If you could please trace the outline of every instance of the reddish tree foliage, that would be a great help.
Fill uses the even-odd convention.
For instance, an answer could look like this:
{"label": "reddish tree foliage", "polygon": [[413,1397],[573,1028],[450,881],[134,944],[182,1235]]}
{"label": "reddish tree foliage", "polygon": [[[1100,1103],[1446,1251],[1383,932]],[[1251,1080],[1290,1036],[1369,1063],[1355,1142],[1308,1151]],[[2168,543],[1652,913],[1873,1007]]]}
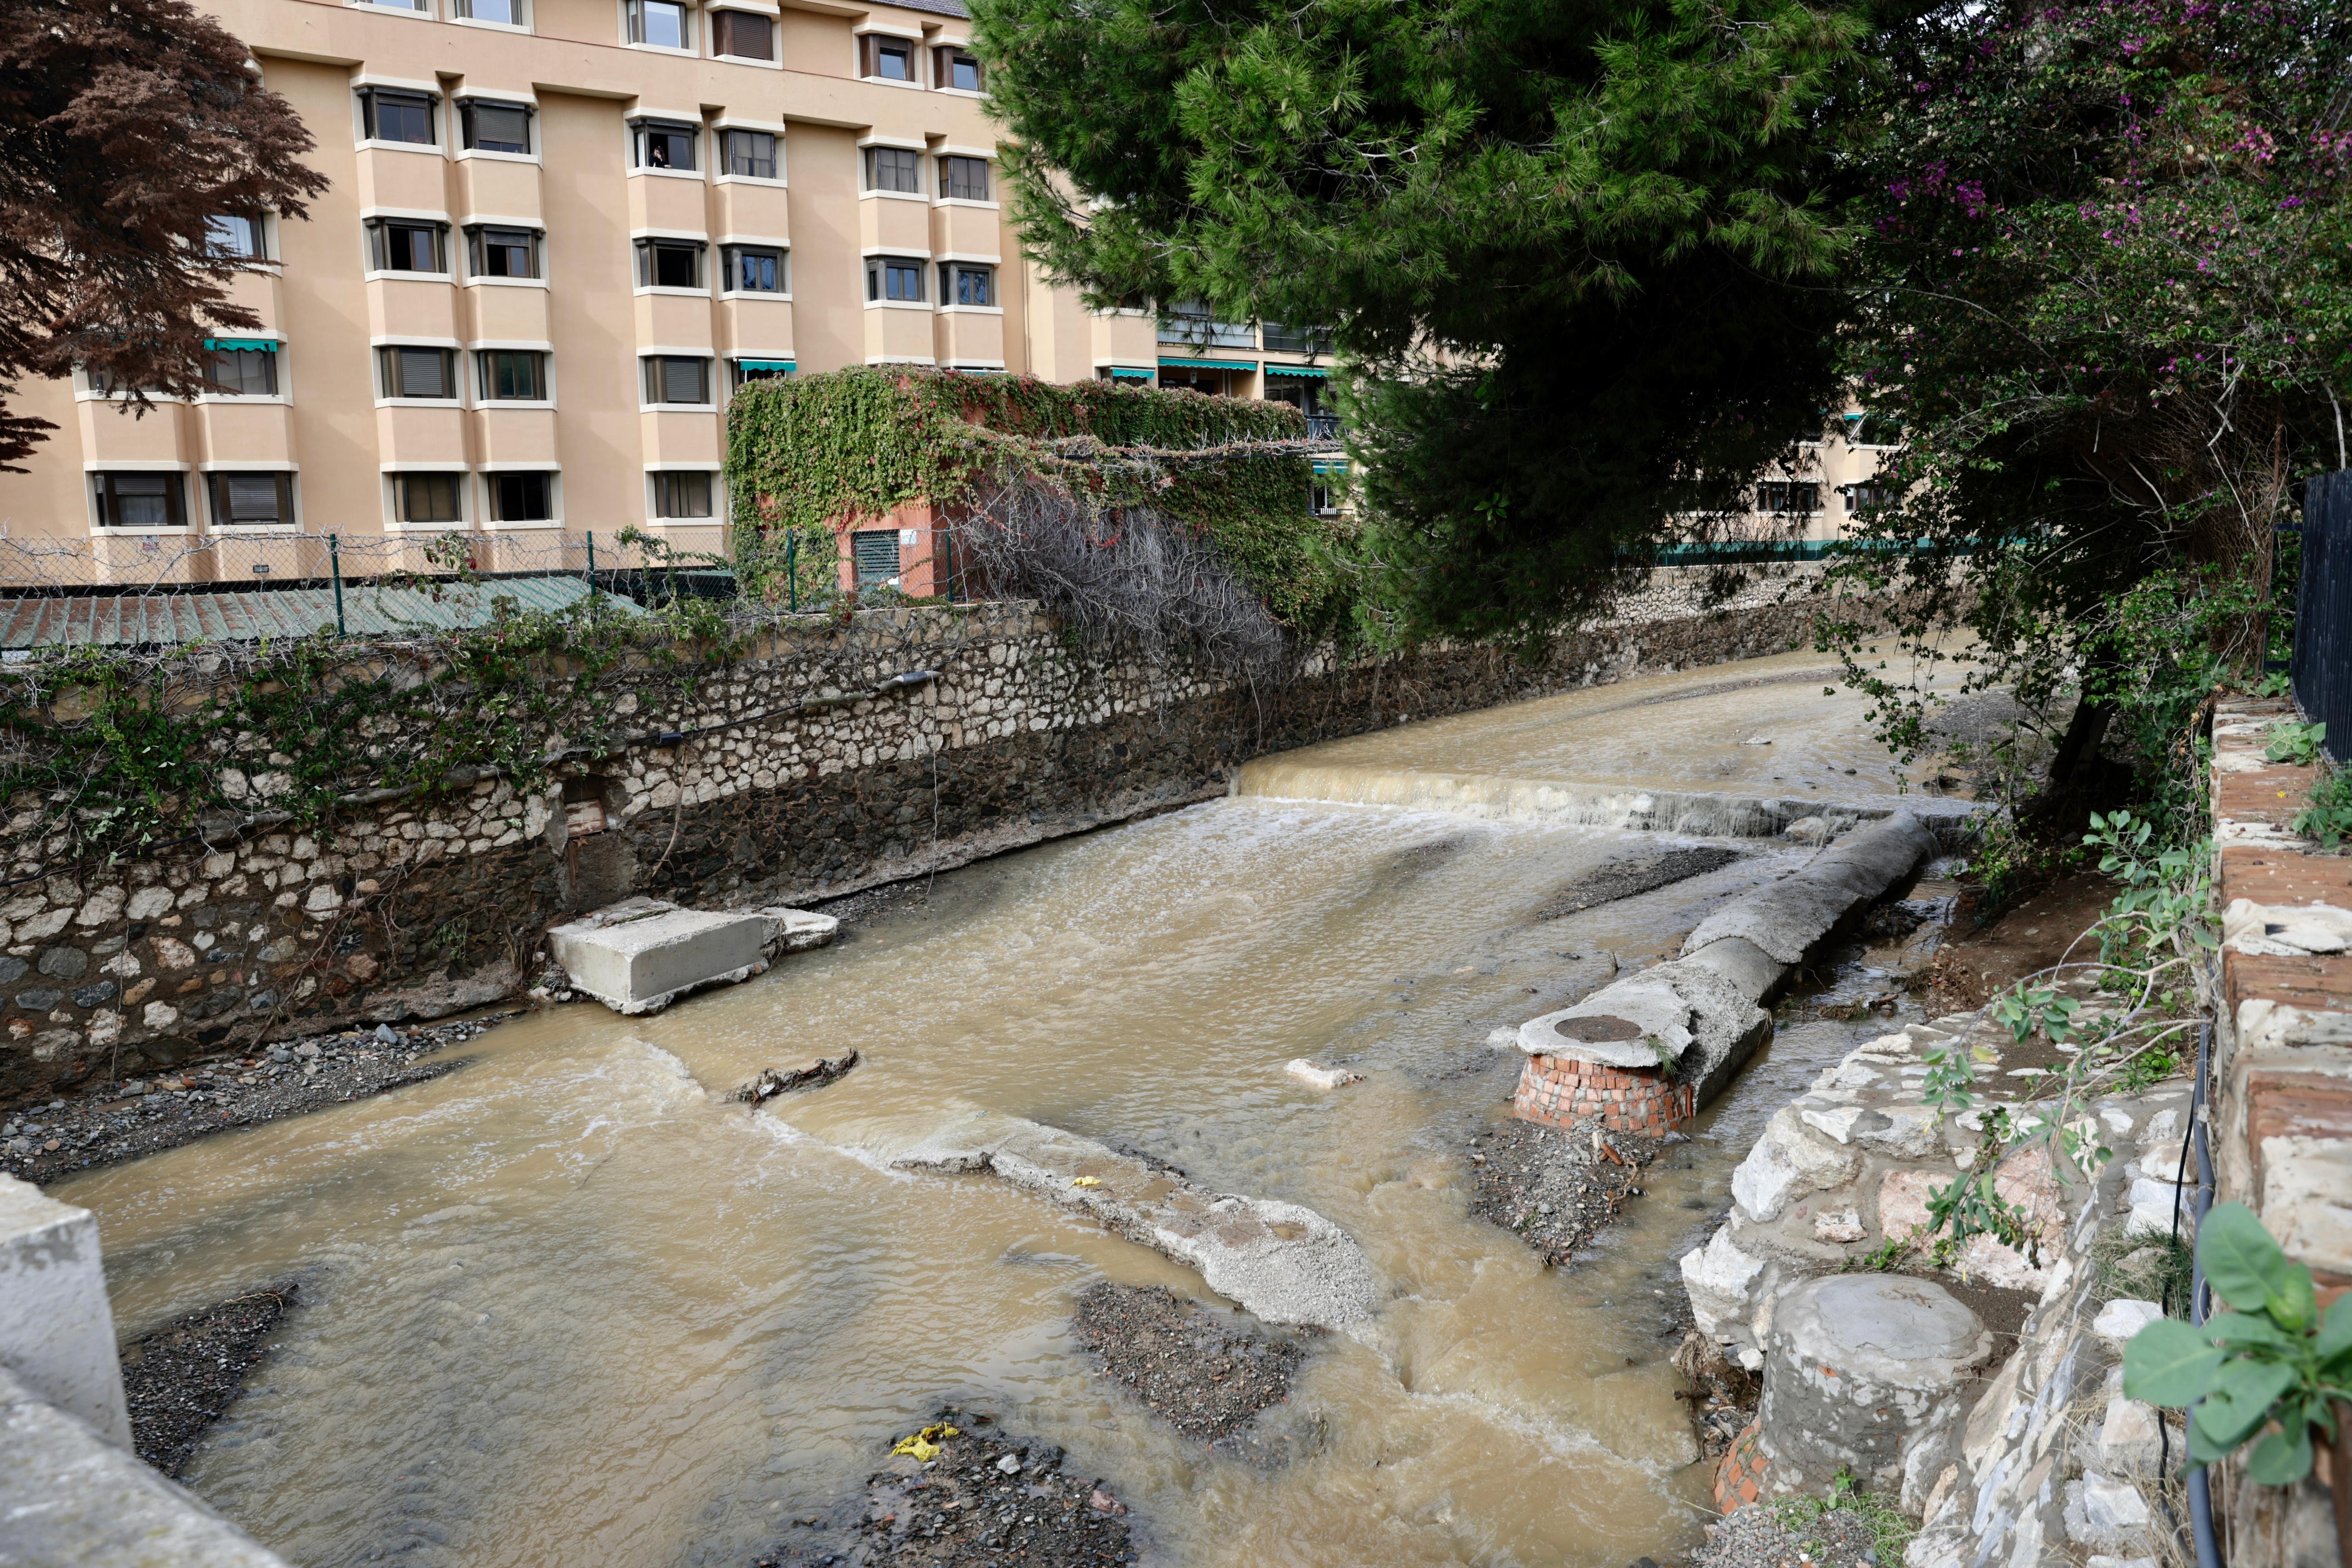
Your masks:
{"label": "reddish tree foliage", "polygon": [[261,86],[259,70],[243,43],[181,0],[0,0],[0,470],[16,471],[51,424],[8,412],[4,400],[22,376],[66,376],[78,363],[139,392],[134,404],[143,413],[147,396],[181,397],[205,390],[205,336],[260,327],[257,318],[230,303],[226,287],[240,263],[208,246],[208,224],[216,216],[299,215],[328,182],[296,160],[313,142],[289,104]]}

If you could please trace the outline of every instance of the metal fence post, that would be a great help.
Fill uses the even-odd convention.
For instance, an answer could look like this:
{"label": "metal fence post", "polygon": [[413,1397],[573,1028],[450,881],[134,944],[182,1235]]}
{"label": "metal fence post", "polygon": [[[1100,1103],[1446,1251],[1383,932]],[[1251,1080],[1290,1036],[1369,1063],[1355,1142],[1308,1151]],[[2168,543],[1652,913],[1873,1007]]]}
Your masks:
{"label": "metal fence post", "polygon": [[593,620],[596,612],[595,555],[593,532],[592,528],[586,534],[586,580],[589,601],[589,612]]}
{"label": "metal fence post", "polygon": [[340,569],[340,541],[338,534],[331,533],[328,538],[337,632],[339,636],[347,635],[342,580]]}
{"label": "metal fence post", "polygon": [[797,613],[796,533],[787,533],[786,569],[788,591],[788,606],[790,613]]}

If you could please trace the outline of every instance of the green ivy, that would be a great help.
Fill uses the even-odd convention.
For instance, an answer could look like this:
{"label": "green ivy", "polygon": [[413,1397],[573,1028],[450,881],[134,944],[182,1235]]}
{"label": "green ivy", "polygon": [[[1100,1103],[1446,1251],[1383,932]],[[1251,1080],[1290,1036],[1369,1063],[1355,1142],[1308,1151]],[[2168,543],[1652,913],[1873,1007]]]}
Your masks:
{"label": "green ivy", "polygon": [[1147,505],[1207,538],[1281,620],[1294,626],[1334,625],[1347,614],[1344,534],[1308,512],[1311,460],[1291,444],[1306,439],[1305,416],[1288,404],[1092,382],[1059,384],[1024,376],[979,376],[924,370],[856,368],[746,386],[730,409],[727,476],[734,499],[735,567],[747,592],[762,599],[823,601],[835,584],[840,522],[881,518],[900,506],[925,501],[950,517],[992,482],[1043,479],[1106,517]]}

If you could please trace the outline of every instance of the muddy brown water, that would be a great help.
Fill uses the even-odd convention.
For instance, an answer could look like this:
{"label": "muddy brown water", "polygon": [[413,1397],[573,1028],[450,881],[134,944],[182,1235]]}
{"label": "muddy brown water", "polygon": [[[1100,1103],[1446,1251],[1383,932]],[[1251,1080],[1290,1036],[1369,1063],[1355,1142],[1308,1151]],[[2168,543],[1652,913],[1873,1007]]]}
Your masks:
{"label": "muddy brown water", "polygon": [[[251,1389],[187,1467],[185,1482],[298,1564],[745,1564],[856,1489],[886,1443],[952,1398],[1058,1444],[1131,1506],[1145,1562],[1183,1565],[1534,1563],[1613,1567],[1695,1542],[1708,1490],[1665,1358],[1675,1256],[1703,1237],[1761,1119],[1877,1022],[1790,1029],[1666,1160],[1618,1225],[1570,1270],[1549,1273],[1509,1235],[1467,1217],[1460,1139],[1483,1118],[1505,1116],[1517,1059],[1484,1037],[1674,947],[1710,906],[1788,868],[1806,851],[1772,842],[1712,873],[1551,922],[1528,916],[1580,872],[1684,840],[1282,799],[1229,799],[967,867],[822,951],[641,1020],[576,1004],[522,1018],[463,1048],[465,1070],[383,1097],[217,1137],[57,1186],[100,1215],[118,1321],[125,1333],[294,1273],[305,1294]],[[1091,1371],[1067,1327],[1074,1295],[1098,1278],[1203,1292],[1192,1272],[988,1179],[897,1174],[889,1155],[971,1104],[1139,1147],[1221,1188],[1309,1204],[1360,1239],[1388,1294],[1368,1333],[1321,1338],[1278,1421],[1292,1463],[1260,1469],[1186,1443]],[[1727,714],[1828,757],[1867,750],[1857,699],[1822,700],[1821,672],[1723,691],[1741,667],[1724,666],[1530,704],[1426,726],[1457,768],[1590,756],[1672,737],[1720,760]],[[765,1066],[855,1046],[866,1061],[841,1083],[751,1111],[721,1097]],[[1366,1082],[1318,1094],[1282,1071],[1297,1055],[1351,1064]],[[1367,739],[1365,749],[1425,745],[1417,726]]]}

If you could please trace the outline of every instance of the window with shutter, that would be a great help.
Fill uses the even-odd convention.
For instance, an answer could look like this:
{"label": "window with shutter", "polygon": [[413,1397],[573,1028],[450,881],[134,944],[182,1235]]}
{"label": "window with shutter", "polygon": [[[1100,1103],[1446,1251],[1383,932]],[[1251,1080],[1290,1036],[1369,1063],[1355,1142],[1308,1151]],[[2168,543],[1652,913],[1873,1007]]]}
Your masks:
{"label": "window with shutter", "polygon": [[772,23],[768,16],[744,12],[722,10],[715,13],[715,50],[719,55],[765,61],[772,59]]}
{"label": "window with shutter", "polygon": [[985,159],[950,155],[941,159],[941,193],[946,199],[981,201],[990,201],[989,165]]}
{"label": "window with shutter", "polygon": [[898,533],[896,529],[858,530],[851,536],[857,581],[861,584],[885,583],[900,576]]}
{"label": "window with shutter", "polygon": [[266,472],[247,474],[217,473],[212,476],[214,520],[216,527],[269,525],[293,521],[290,502],[290,475]]}

